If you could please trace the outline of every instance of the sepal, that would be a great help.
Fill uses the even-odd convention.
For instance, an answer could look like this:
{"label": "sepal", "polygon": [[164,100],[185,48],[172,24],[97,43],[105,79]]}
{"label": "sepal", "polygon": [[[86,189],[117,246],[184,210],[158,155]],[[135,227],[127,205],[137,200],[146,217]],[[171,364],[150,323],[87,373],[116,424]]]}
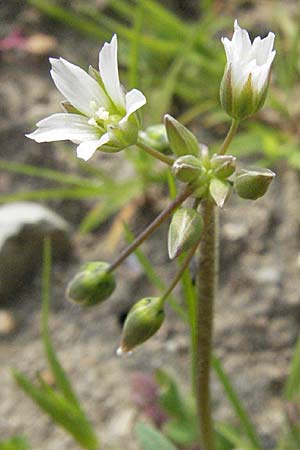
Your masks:
{"label": "sepal", "polygon": [[203,227],[203,220],[201,214],[193,208],[182,207],[175,212],[172,218],[169,229],[168,236],[168,253],[171,260],[175,258],[184,252],[188,250],[198,241],[202,231]]}
{"label": "sepal", "polygon": [[163,305],[160,298],[156,297],[148,297],[140,300],[131,308],[127,316],[124,324],[120,346],[118,350],[118,354],[127,353],[133,350],[137,346],[148,340],[152,335],[156,333],[163,323],[165,315],[164,312]]}
{"label": "sepal", "polygon": [[189,155],[193,155],[197,157],[199,154],[199,144],[197,138],[183,125],[170,115],[168,114],[164,116],[164,121],[169,142],[171,148],[174,153],[178,156]]}
{"label": "sepal", "polygon": [[192,182],[198,178],[202,171],[202,165],[199,159],[192,155],[185,155],[178,158],[174,163],[172,167],[172,172],[177,179],[183,182],[187,182],[188,183]]}
{"label": "sepal", "polygon": [[267,191],[270,184],[275,176],[274,172],[268,169],[257,168],[251,170],[245,169],[241,171],[237,175],[234,182],[234,186],[235,190],[239,197],[246,199],[255,200],[263,196]]}
{"label": "sepal", "polygon": [[101,303],[109,297],[115,289],[116,283],[113,273],[107,272],[109,264],[102,262],[89,262],[81,267],[79,271],[69,283],[66,290],[67,299],[83,306],[92,306]]}

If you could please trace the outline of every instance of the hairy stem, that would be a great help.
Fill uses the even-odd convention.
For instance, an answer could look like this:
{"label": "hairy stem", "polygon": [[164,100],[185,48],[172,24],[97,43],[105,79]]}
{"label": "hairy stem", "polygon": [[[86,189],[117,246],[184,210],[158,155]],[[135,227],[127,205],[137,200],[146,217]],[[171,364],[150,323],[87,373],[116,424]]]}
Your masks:
{"label": "hairy stem", "polygon": [[140,245],[165,221],[174,210],[184,202],[190,195],[193,191],[191,187],[187,186],[159,215],[156,218],[130,245],[124,249],[121,253],[111,264],[107,271],[107,272],[111,272],[117,267]]}
{"label": "hairy stem", "polygon": [[174,158],[168,156],[147,145],[140,141],[139,140],[136,144],[136,146],[157,159],[171,166],[172,166],[175,160],[174,159]]}
{"label": "hairy stem", "polygon": [[223,143],[218,153],[221,155],[223,155],[225,154],[235,135],[236,134],[239,123],[239,120],[235,119],[232,119],[232,121],[231,126]]}
{"label": "hairy stem", "polygon": [[212,201],[208,199],[202,203],[202,211],[204,222],[204,227],[200,244],[199,263],[197,278],[197,294],[198,298],[197,309],[197,344],[195,354],[196,361],[194,365],[196,372],[195,376],[196,384],[196,393],[200,432],[203,450],[215,450],[214,433],[212,417],[211,404],[210,375],[213,332],[213,317],[214,301],[218,275],[218,222],[217,211]]}

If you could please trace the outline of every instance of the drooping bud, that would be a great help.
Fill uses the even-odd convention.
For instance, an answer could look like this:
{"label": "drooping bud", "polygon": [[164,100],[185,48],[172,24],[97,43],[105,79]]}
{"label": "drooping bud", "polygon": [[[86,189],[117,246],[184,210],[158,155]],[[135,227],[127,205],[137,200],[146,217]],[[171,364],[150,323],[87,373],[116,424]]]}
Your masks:
{"label": "drooping bud", "polygon": [[171,148],[174,153],[178,156],[189,155],[193,155],[197,157],[199,154],[199,144],[196,137],[183,125],[170,115],[168,114],[164,116],[164,121],[169,142]]}
{"label": "drooping bud", "polygon": [[266,192],[271,182],[275,176],[274,172],[268,169],[264,169],[256,168],[258,169],[246,170],[242,170],[236,177],[234,182],[234,186],[237,193],[240,197],[246,199],[255,200],[263,196]]}
{"label": "drooping bud", "polygon": [[123,329],[120,347],[117,354],[128,353],[137,346],[148,340],[152,335],[156,333],[162,324],[165,316],[163,306],[160,298],[156,297],[148,297],[140,300],[131,308],[126,318]]}
{"label": "drooping bud", "polygon": [[209,187],[209,191],[217,206],[221,208],[223,207],[231,192],[231,186],[229,182],[227,181],[221,180],[217,178],[213,178],[210,183]]}
{"label": "drooping bud", "polygon": [[83,306],[93,306],[104,301],[111,295],[115,288],[116,284],[113,273],[107,272],[109,264],[102,262],[89,262],[82,266],[79,271],[69,283],[67,287],[66,294],[68,299]]}
{"label": "drooping bud", "polygon": [[171,260],[175,258],[184,252],[188,250],[196,243],[200,236],[203,228],[203,220],[201,214],[197,211],[191,208],[182,207],[175,212],[172,218],[168,233],[168,253]]}
{"label": "drooping bud", "polygon": [[202,165],[199,159],[192,155],[185,155],[178,158],[174,163],[172,167],[172,171],[175,177],[179,180],[183,182],[188,182],[186,183],[192,182],[198,178],[202,171]]}
{"label": "drooping bud", "polygon": [[221,155],[215,154],[211,159],[211,167],[215,176],[221,179],[225,179],[229,177],[235,172],[236,168],[236,157],[229,155]]}
{"label": "drooping bud", "polygon": [[145,131],[139,131],[139,137],[145,144],[150,146],[161,152],[167,152],[170,148],[167,135],[165,126],[162,124],[158,124],[147,127]]}

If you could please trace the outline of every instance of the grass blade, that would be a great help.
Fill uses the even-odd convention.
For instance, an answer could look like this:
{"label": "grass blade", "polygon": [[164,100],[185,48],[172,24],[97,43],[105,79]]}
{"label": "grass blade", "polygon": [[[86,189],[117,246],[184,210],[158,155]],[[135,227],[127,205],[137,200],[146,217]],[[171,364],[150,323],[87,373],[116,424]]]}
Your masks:
{"label": "grass blade", "polygon": [[178,450],[166,437],[157,430],[150,426],[140,423],[138,423],[135,428],[135,433],[137,437],[141,450]]}
{"label": "grass blade", "polygon": [[236,415],[239,420],[244,432],[247,437],[253,448],[250,450],[263,450],[263,448],[250,418],[247,412],[238,396],[235,391],[228,376],[226,374],[222,366],[220,359],[214,355],[212,359],[212,366],[219,380],[223,387],[227,397]]}

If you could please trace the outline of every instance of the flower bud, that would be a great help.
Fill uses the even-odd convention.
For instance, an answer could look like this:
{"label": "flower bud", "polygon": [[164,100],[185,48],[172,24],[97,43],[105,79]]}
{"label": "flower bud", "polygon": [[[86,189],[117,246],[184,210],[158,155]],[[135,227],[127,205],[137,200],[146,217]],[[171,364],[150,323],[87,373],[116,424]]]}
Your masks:
{"label": "flower bud", "polygon": [[229,177],[235,172],[236,168],[236,157],[229,155],[219,155],[217,154],[212,157],[211,162],[211,167],[215,176],[221,179],[225,179]]}
{"label": "flower bud", "polygon": [[139,134],[140,139],[147,145],[151,146],[152,147],[161,152],[166,152],[171,149],[170,148],[168,140],[165,126],[162,124],[158,124],[150,126],[144,131],[140,131]]}
{"label": "flower bud", "polygon": [[123,329],[120,347],[117,354],[120,354],[130,352],[132,349],[141,344],[147,340],[158,331],[162,324],[165,316],[163,306],[160,298],[156,297],[148,297],[140,300],[131,308],[126,318]]}
{"label": "flower bud", "polygon": [[164,116],[164,120],[167,134],[170,146],[173,152],[178,156],[189,155],[193,155],[197,157],[199,154],[199,144],[196,137],[183,125],[174,118],[168,114]]}
{"label": "flower bud", "polygon": [[81,267],[80,270],[69,283],[67,287],[66,294],[68,299],[77,303],[83,306],[93,306],[104,301],[111,295],[114,290],[116,285],[113,273],[107,272],[109,264],[102,262],[89,262]]}
{"label": "flower bud", "polygon": [[231,186],[229,182],[227,181],[221,180],[217,178],[213,178],[210,183],[209,187],[209,191],[217,206],[221,208],[223,207],[231,192]]}
{"label": "flower bud", "polygon": [[220,95],[221,103],[226,112],[232,117],[236,119],[241,120],[256,113],[264,104],[266,97],[269,83],[271,66],[276,53],[273,49],[275,34],[269,33],[267,37],[263,39],[257,36],[252,44],[247,31],[239,27],[235,20],[233,37],[231,41],[226,38],[221,38],[226,52],[227,62],[220,89]]}
{"label": "flower bud", "polygon": [[175,177],[179,180],[183,182],[188,182],[186,183],[192,182],[197,179],[202,171],[202,167],[201,162],[199,159],[192,155],[185,155],[178,158],[174,163],[172,167],[172,171]]}
{"label": "flower bud", "polygon": [[243,170],[236,176],[234,184],[235,189],[240,198],[255,200],[263,196],[266,192],[271,182],[275,176],[275,173],[268,169],[259,169],[247,170]]}
{"label": "flower bud", "polygon": [[171,260],[175,258],[184,252],[188,250],[196,243],[200,236],[203,228],[203,220],[201,214],[197,211],[191,208],[182,207],[175,212],[173,216],[169,229],[168,236],[168,253]]}

